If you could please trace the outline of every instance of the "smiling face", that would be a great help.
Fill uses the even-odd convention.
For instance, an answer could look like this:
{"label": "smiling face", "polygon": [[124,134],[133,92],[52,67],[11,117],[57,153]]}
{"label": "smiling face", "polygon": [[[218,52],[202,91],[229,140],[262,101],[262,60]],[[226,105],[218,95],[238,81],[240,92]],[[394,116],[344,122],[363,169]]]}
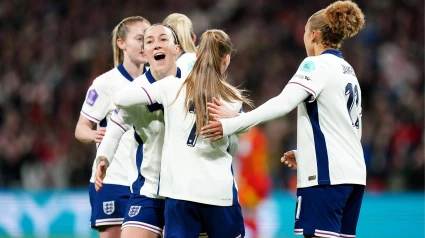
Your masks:
{"label": "smiling face", "polygon": [[125,53],[131,61],[137,64],[143,64],[147,63],[147,59],[145,57],[142,52],[143,34],[146,28],[150,26],[147,22],[145,22],[139,21],[128,25],[128,32],[124,40],[120,39],[122,41],[118,43]]}
{"label": "smiling face", "polygon": [[168,76],[168,73],[177,67],[176,64],[176,60],[179,53],[179,46],[175,44],[173,35],[172,31],[168,28],[162,25],[151,26],[145,33],[144,38],[144,53],[149,63],[151,70],[155,72],[163,77]]}

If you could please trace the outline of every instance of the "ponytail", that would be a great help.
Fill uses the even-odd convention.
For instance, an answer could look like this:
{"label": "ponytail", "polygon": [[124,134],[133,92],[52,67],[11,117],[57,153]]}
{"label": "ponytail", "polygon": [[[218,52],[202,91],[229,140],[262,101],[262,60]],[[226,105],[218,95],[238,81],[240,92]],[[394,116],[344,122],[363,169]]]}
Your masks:
{"label": "ponytail", "polygon": [[197,134],[199,134],[202,127],[208,124],[209,118],[209,114],[206,106],[207,102],[212,102],[214,97],[221,99],[227,102],[233,102],[240,101],[252,106],[252,102],[243,95],[244,91],[236,88],[226,82],[227,76],[227,72],[221,74],[222,61],[226,56],[231,54],[233,46],[227,34],[220,30],[208,30],[201,36],[200,45],[198,51],[198,57],[195,63],[194,67],[180,90],[181,91],[184,86],[186,87],[185,106],[186,113],[193,105],[196,111],[196,116]]}

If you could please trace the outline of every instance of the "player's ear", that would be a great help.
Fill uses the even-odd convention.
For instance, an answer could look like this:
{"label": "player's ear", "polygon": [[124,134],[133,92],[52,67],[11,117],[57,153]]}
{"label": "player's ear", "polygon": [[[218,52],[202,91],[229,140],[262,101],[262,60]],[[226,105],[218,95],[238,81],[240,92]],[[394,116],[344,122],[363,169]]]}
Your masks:
{"label": "player's ear", "polygon": [[175,48],[175,54],[178,55],[180,50],[180,45],[176,45]]}
{"label": "player's ear", "polygon": [[117,42],[118,47],[122,50],[125,50],[126,46],[125,45],[124,39],[123,41],[121,38],[118,38],[116,44]]}
{"label": "player's ear", "polygon": [[311,39],[312,43],[317,43],[318,41],[318,31],[316,30],[312,30],[311,33]]}
{"label": "player's ear", "polygon": [[224,59],[224,64],[226,68],[229,66],[230,62],[230,54],[227,54]]}

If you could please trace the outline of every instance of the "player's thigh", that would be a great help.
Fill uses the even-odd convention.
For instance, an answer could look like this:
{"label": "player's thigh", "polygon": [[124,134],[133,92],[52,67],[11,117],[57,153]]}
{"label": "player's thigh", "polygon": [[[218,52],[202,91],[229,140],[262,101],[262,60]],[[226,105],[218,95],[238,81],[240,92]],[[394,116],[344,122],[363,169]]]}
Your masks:
{"label": "player's thigh", "polygon": [[180,237],[189,238],[198,238],[201,231],[200,212],[195,203],[167,198],[165,202],[165,238],[182,238]]}
{"label": "player's thigh", "polygon": [[226,238],[245,237],[245,231],[243,218],[241,208],[239,204],[231,206],[220,206],[204,205],[202,209],[202,223],[203,227],[207,233],[209,238]]}
{"label": "player's thigh", "polygon": [[143,228],[137,227],[133,227],[129,226],[122,229],[120,238],[158,238],[162,236],[159,234]]}
{"label": "player's thigh", "polygon": [[295,211],[295,223],[294,230],[295,234],[302,234],[308,236],[320,236],[339,237],[341,229],[341,224],[344,208],[353,187],[349,185],[322,185],[297,189],[297,201]]}
{"label": "player's thigh", "polygon": [[341,236],[346,237],[351,237],[355,236],[357,224],[360,213],[361,206],[363,198],[365,186],[361,185],[351,185],[354,187],[353,191],[347,201],[344,211],[341,224]]}
{"label": "player's thigh", "polygon": [[90,182],[89,192],[90,202],[92,210],[91,215],[91,226],[93,229],[97,229],[102,226],[120,226],[124,219],[129,199],[131,195],[130,190],[128,186],[117,185],[111,184],[105,184],[99,192],[95,191],[94,184]]}
{"label": "player's thigh", "polygon": [[[164,208],[165,204],[163,199],[157,199],[149,198],[145,196],[137,195],[132,195],[130,199],[125,217],[122,226],[122,231],[126,234],[131,234],[128,232],[128,228],[139,228],[135,231],[142,232],[146,234],[151,234],[153,235],[148,237],[158,237],[153,234],[161,235],[162,233],[165,221],[164,220]],[[149,231],[145,232],[141,230]],[[130,236],[133,237],[138,237],[136,236]]]}
{"label": "player's thigh", "polygon": [[121,231],[121,225],[115,225],[111,226],[99,226],[97,230],[98,230],[99,234],[99,238],[115,238],[120,237]]}

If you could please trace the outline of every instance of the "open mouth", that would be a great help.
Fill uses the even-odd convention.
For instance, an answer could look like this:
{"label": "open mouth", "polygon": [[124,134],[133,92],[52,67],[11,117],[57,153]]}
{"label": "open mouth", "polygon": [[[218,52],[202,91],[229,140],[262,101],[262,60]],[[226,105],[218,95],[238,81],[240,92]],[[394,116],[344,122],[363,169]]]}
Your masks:
{"label": "open mouth", "polygon": [[154,55],[154,58],[156,61],[160,60],[165,59],[165,54],[163,53],[158,53]]}

